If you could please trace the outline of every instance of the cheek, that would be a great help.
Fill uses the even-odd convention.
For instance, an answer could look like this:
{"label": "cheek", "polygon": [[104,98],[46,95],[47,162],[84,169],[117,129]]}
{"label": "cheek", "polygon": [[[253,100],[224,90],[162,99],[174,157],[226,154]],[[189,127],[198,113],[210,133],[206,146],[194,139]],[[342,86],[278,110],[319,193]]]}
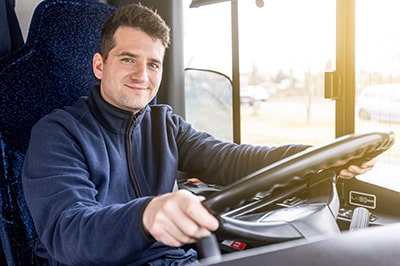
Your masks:
{"label": "cheek", "polygon": [[162,72],[158,73],[156,73],[150,77],[151,81],[154,86],[154,87],[158,88],[161,82],[162,76]]}
{"label": "cheek", "polygon": [[126,78],[126,74],[122,71],[120,69],[112,68],[104,68],[101,75],[103,76],[102,82],[105,82],[113,86],[117,85],[119,83]]}

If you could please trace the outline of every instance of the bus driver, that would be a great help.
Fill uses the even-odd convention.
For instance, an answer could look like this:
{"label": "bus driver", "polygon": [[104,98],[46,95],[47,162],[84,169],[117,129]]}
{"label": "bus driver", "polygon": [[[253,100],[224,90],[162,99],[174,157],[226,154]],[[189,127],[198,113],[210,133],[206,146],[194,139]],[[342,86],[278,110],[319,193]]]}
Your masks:
{"label": "bus driver", "polygon": [[[37,255],[52,264],[107,265],[176,265],[197,261],[195,250],[184,250],[181,246],[208,235],[219,227],[218,220],[202,206],[200,198],[184,190],[173,191],[177,171],[182,170],[209,183],[226,185],[277,160],[306,149],[308,145],[287,145],[276,147],[241,145],[221,141],[204,132],[196,131],[167,105],[147,105],[157,94],[162,76],[164,55],[170,41],[168,25],[154,11],[141,5],[129,5],[119,9],[106,22],[102,32],[100,53],[95,54],[93,60],[93,70],[100,83],[92,88],[88,96],[80,98],[75,105],[54,111],[40,120],[32,130],[31,139],[24,165],[23,180],[24,193],[38,234],[36,249]],[[339,172],[341,177],[348,178],[364,173],[376,163],[374,159],[357,166],[351,166]]]}

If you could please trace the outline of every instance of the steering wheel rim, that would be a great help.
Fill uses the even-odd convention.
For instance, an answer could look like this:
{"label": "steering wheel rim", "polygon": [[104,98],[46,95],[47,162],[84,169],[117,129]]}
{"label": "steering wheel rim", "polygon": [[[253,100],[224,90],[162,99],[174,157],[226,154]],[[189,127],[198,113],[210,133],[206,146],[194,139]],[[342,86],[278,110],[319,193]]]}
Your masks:
{"label": "steering wheel rim", "polygon": [[[308,175],[335,166],[335,169],[342,169],[347,165],[354,164],[358,164],[363,161],[373,158],[387,150],[394,144],[395,139],[395,135],[393,131],[374,131],[365,133],[351,134],[340,137],[329,143],[324,145],[308,149],[283,159],[246,176],[221,190],[210,195],[203,201],[203,205],[213,214],[217,216],[238,206],[245,201],[249,200],[255,196],[258,192],[271,193],[276,189],[287,186],[296,181],[301,181]],[[341,165],[335,164],[339,161],[344,161]]]}

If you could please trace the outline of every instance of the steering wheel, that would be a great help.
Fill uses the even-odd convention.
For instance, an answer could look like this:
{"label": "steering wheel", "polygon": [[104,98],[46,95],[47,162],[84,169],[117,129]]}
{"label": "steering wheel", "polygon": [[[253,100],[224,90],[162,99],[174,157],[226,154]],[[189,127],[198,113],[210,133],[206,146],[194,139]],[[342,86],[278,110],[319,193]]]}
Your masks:
{"label": "steering wheel", "polygon": [[[358,165],[362,162],[373,158],[390,148],[395,140],[394,131],[375,131],[364,133],[347,135],[336,139],[328,144],[308,149],[288,157],[259,170],[208,196],[203,203],[206,208],[220,220],[220,231],[227,231],[232,235],[236,235],[240,237],[247,236],[251,238],[261,239],[265,238],[265,225],[272,231],[277,230],[274,235],[292,230],[300,231],[289,223],[283,222],[274,222],[265,224],[255,223],[253,221],[236,219],[237,215],[227,215],[228,211],[232,212],[233,209],[237,208],[245,202],[250,202],[260,193],[273,198],[287,188],[302,186],[311,177],[318,185],[318,179],[323,179],[329,183],[333,194],[335,194],[335,184],[331,181],[335,179],[334,173],[352,164]],[[334,195],[327,201],[320,204],[314,202],[297,206],[293,215],[300,215],[305,217],[320,214],[315,218],[321,220],[321,212],[326,212],[326,205],[333,201]],[[288,239],[304,237],[298,232],[294,232]],[[277,202],[272,199],[268,202]]]}

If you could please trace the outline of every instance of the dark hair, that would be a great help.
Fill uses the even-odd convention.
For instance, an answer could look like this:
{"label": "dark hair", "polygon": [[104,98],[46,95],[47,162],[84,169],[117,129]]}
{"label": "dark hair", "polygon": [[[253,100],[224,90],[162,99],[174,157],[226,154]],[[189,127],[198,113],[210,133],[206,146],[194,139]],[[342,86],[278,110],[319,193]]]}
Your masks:
{"label": "dark hair", "polygon": [[114,35],[117,29],[121,26],[125,26],[137,28],[141,30],[156,40],[160,40],[164,47],[168,48],[170,41],[170,29],[162,18],[153,10],[140,4],[131,4],[122,7],[112,14],[105,23],[102,30],[101,37],[100,51],[105,61],[108,57],[109,51],[115,47],[115,42]]}

